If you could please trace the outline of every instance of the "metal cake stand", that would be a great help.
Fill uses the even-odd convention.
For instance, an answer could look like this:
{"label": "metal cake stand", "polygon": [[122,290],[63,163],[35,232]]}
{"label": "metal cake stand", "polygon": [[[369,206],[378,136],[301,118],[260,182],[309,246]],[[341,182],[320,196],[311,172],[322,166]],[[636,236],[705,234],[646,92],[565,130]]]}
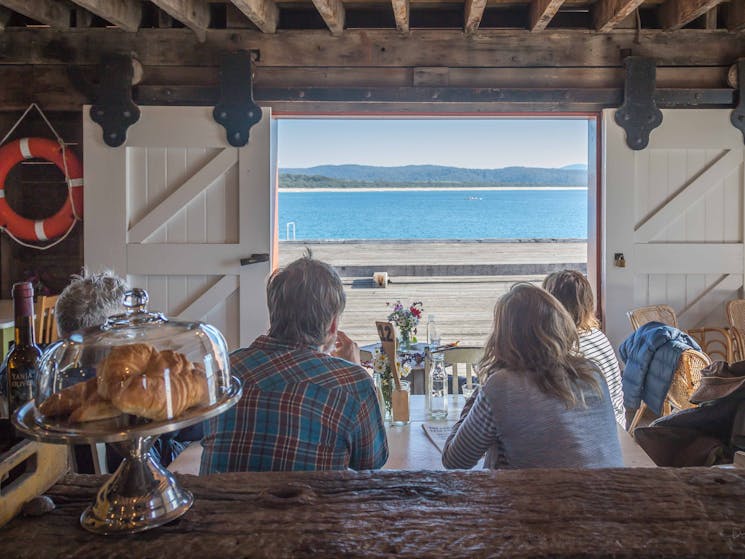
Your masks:
{"label": "metal cake stand", "polygon": [[233,376],[231,384],[219,401],[211,405],[188,410],[173,420],[157,421],[143,420],[125,415],[112,419],[86,423],[53,422],[40,414],[33,400],[22,406],[13,417],[13,425],[26,436],[38,441],[61,444],[114,443],[124,459],[116,471],[99,490],[95,502],[87,507],[80,519],[82,527],[94,533],[106,535],[136,533],[163,525],[183,515],[193,505],[194,497],[190,492],[180,487],[174,476],[155,459],[151,451],[153,444],[159,435],[185,428],[225,412],[239,401],[242,393],[241,382]]}

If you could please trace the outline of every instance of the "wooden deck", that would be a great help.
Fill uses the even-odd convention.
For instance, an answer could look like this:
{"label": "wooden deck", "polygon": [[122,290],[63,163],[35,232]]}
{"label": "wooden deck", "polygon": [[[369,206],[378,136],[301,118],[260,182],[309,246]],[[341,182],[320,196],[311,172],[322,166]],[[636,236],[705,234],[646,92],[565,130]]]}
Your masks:
{"label": "wooden deck", "polygon": [[[494,303],[516,281],[540,282],[549,270],[566,267],[583,269],[586,263],[586,242],[425,242],[381,241],[377,242],[280,242],[280,265],[285,265],[303,254],[306,247],[310,248],[314,257],[334,265],[344,278],[347,295],[347,306],[342,319],[342,329],[361,345],[378,340],[373,322],[385,318],[390,311],[386,303],[422,301],[426,314],[435,314],[443,341],[460,340],[461,344],[483,344],[491,328]],[[368,267],[389,272],[390,283],[387,288],[372,287],[371,273],[363,276],[349,275],[349,272],[366,272]],[[399,267],[415,274],[400,276],[390,273]],[[465,275],[484,269],[493,270],[489,275]],[[433,265],[443,275],[430,275]],[[499,270],[516,271],[508,275],[499,274]],[[531,273],[519,273],[522,269]]]}

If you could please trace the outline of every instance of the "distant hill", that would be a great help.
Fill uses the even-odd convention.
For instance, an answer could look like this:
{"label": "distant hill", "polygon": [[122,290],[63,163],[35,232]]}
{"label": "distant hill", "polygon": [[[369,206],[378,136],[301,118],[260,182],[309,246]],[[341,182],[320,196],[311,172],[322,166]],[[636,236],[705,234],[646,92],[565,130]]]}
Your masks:
{"label": "distant hill", "polygon": [[570,164],[572,165],[567,165],[560,168],[560,169],[565,170],[579,170],[587,172],[587,168],[588,168],[586,164]]}
{"label": "distant hill", "polygon": [[388,167],[357,165],[324,165],[307,168],[288,168],[280,169],[280,187],[289,188],[334,187],[385,187],[460,186],[464,187],[495,186],[587,186],[587,168],[564,168],[510,167],[498,169],[473,169],[432,165],[414,165],[394,167]]}

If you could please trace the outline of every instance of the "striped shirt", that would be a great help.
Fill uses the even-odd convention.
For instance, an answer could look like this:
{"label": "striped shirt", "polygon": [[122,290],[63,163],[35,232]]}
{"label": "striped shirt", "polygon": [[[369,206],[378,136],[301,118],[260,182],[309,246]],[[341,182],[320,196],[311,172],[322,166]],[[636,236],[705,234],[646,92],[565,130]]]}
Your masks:
{"label": "striped shirt", "polygon": [[579,337],[580,350],[586,358],[594,362],[600,369],[607,382],[616,420],[625,429],[626,421],[621,376],[618,361],[609,340],[601,330],[594,328],[588,331],[580,332]]}
{"label": "striped shirt", "polygon": [[209,420],[206,425],[200,474],[240,471],[264,471],[354,469],[358,470],[381,468],[388,458],[387,440],[374,386],[370,375],[360,366],[304,346],[289,345],[267,336],[261,336],[249,347],[231,353],[231,371],[243,381],[243,395],[238,404],[223,414]]}
{"label": "striped shirt", "polygon": [[568,409],[563,401],[544,392],[523,372],[500,369],[490,375],[481,390],[469,399],[444,446],[442,460],[445,468],[472,468],[485,453],[484,468],[588,468],[621,467],[623,463],[617,429],[607,387],[600,374],[596,373],[602,391],[599,395],[590,385],[582,388],[585,404]]}

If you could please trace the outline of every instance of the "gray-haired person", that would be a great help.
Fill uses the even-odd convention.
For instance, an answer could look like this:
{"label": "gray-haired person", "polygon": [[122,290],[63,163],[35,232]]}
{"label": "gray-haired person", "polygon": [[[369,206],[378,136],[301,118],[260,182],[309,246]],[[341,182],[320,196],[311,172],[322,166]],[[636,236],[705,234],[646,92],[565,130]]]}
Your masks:
{"label": "gray-haired person", "polygon": [[82,276],[75,275],[70,283],[58,297],[55,309],[55,315],[60,336],[65,337],[77,330],[103,324],[109,316],[120,313],[124,310],[123,303],[124,294],[129,289],[125,280],[108,271],[90,274],[83,270]]}
{"label": "gray-haired person", "polygon": [[268,334],[260,336],[247,348],[239,349],[231,354],[232,373],[243,380],[243,395],[236,407],[206,423],[200,474],[235,471],[282,470],[374,469],[382,467],[388,458],[387,441],[372,379],[361,365],[358,346],[337,327],[346,301],[341,279],[330,265],[306,256],[293,262],[270,277],[267,287],[270,326]]}

